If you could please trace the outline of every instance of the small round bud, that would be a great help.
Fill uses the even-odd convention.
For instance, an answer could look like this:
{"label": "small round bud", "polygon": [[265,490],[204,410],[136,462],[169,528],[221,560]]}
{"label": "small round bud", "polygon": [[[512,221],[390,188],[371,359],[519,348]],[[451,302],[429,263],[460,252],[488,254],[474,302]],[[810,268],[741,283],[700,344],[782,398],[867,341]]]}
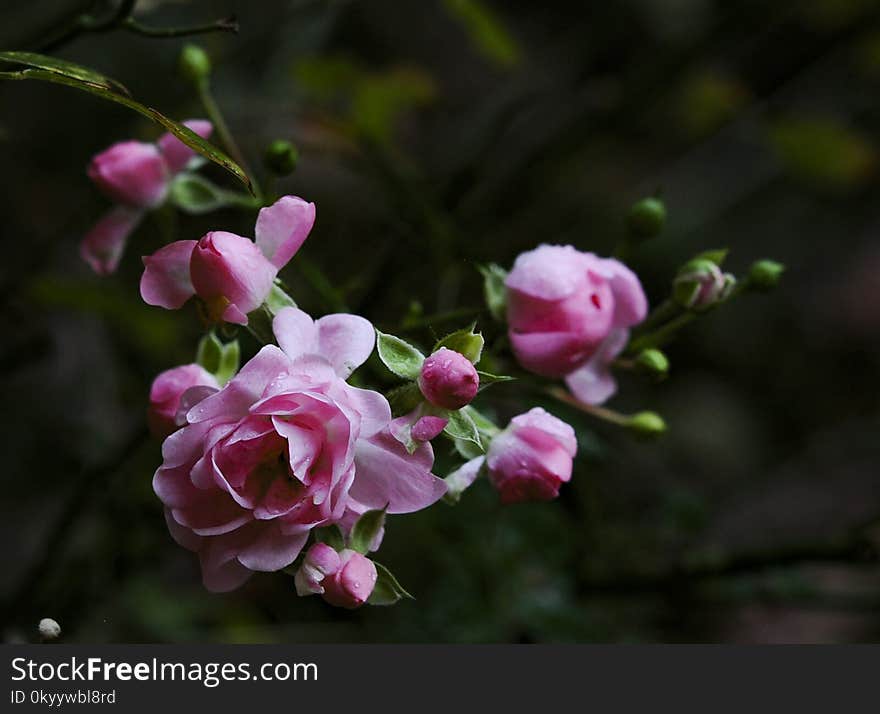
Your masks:
{"label": "small round bud", "polygon": [[719,302],[729,295],[735,281],[733,276],[723,274],[719,266],[713,261],[703,258],[696,258],[685,264],[679,271],[673,283],[672,296],[676,303],[687,309],[705,309]]}
{"label": "small round bud", "polygon": [[184,77],[196,84],[208,78],[211,72],[211,63],[207,54],[200,46],[193,44],[186,44],[182,50],[179,59],[179,68]]}
{"label": "small round bud", "polygon": [[299,156],[297,148],[291,142],[284,140],[274,140],[267,148],[264,155],[264,161],[267,167],[274,173],[279,176],[285,176],[290,174],[295,170]]}
{"label": "small round bud", "polygon": [[479,387],[479,378],[473,364],[461,353],[445,348],[441,348],[424,360],[418,380],[420,390],[429,403],[442,408],[452,410],[460,409],[470,403],[476,395]]}
{"label": "small round bud", "polygon": [[632,430],[644,436],[655,437],[663,434],[667,429],[666,423],[661,416],[654,412],[646,411],[631,416],[627,425]]}
{"label": "small round bud", "polygon": [[45,640],[53,640],[58,638],[61,633],[61,628],[57,621],[51,618],[42,618],[38,625],[38,630],[41,637]]}
{"label": "small round bud", "polygon": [[636,358],[635,362],[638,368],[643,372],[660,377],[667,375],[669,368],[669,362],[665,354],[660,350],[653,348],[643,350]]}
{"label": "small round bud", "polygon": [[649,239],[659,234],[665,225],[666,217],[666,208],[662,201],[656,198],[650,197],[636,202],[631,208],[627,217],[627,227],[632,237],[641,240]]}
{"label": "small round bud", "polygon": [[748,276],[748,285],[753,288],[762,291],[768,291],[776,287],[785,269],[785,266],[777,262],[770,260],[761,260],[754,263],[751,267]]}

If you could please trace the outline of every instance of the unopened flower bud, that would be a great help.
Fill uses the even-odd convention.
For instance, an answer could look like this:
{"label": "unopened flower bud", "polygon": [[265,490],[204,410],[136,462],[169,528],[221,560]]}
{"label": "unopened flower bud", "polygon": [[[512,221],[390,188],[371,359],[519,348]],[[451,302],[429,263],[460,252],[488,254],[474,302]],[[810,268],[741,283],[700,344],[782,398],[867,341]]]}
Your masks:
{"label": "unopened flower bud", "polygon": [[42,639],[47,640],[53,640],[58,638],[61,634],[61,629],[58,622],[51,618],[42,618],[38,625],[38,631]]}
{"label": "unopened flower bud", "polygon": [[452,410],[460,409],[470,403],[476,395],[479,387],[479,378],[473,364],[461,353],[442,347],[424,360],[418,380],[420,390],[429,403],[442,408]]}
{"label": "unopened flower bud", "polygon": [[697,258],[686,263],[680,270],[673,282],[673,299],[681,306],[687,309],[704,309],[714,305],[728,296],[735,282],[732,275],[722,273],[720,267],[713,261],[703,258]]}
{"label": "unopened flower bud", "polygon": [[641,240],[645,240],[656,236],[664,227],[666,219],[666,208],[662,201],[656,198],[650,197],[636,202],[631,208],[627,217],[627,227],[632,237]]}
{"label": "unopened flower bud", "polygon": [[268,168],[274,173],[279,176],[286,176],[290,174],[295,170],[299,156],[297,148],[291,142],[283,140],[274,140],[267,148],[264,155],[264,161]]}
{"label": "unopened flower bud", "polygon": [[768,291],[776,287],[786,266],[771,260],[761,260],[754,263],[751,267],[748,276],[748,285],[755,289],[763,291]]}
{"label": "unopened flower bud", "polygon": [[665,354],[660,350],[653,348],[643,350],[636,358],[635,362],[638,368],[642,371],[649,374],[657,376],[664,376],[668,373],[669,367],[669,362]]}
{"label": "unopened flower bud", "polygon": [[634,431],[642,435],[652,437],[662,435],[667,429],[666,423],[661,416],[654,412],[646,411],[635,414],[630,418],[627,426]]}
{"label": "unopened flower bud", "polygon": [[179,59],[179,64],[180,70],[184,77],[195,84],[202,82],[210,76],[211,70],[211,63],[207,54],[200,46],[193,44],[186,44],[182,50]]}
{"label": "unopened flower bud", "polygon": [[375,586],[378,574],[374,563],[363,555],[351,549],[345,549],[337,553],[332,547],[323,543],[315,543],[309,550],[295,577],[295,584],[298,595],[321,594],[325,601],[332,605],[349,609],[354,609],[364,604],[370,596]]}

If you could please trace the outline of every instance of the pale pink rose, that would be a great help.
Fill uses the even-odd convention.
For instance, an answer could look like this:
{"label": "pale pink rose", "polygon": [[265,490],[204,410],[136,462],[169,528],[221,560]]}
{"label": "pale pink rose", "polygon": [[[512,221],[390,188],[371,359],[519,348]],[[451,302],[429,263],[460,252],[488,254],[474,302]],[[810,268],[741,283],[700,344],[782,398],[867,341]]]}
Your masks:
{"label": "pale pink rose", "polygon": [[[170,182],[176,174],[183,170],[196,153],[170,133],[166,133],[154,144],[135,141],[119,142],[93,157],[86,173],[103,193],[117,204],[87,233],[80,246],[80,254],[97,274],[109,274],[116,270],[128,237],[142,219],[145,212],[157,206],[165,200]],[[189,120],[182,123],[201,137],[206,138],[212,133],[212,124],[204,120]]]}
{"label": "pale pink rose", "polygon": [[427,401],[434,405],[445,409],[456,410],[468,405],[476,395],[479,387],[479,378],[473,364],[462,354],[444,347],[438,350],[425,359],[418,380],[420,390]]}
{"label": "pale pink rose", "polygon": [[248,321],[247,314],[261,305],[268,296],[278,272],[298,250],[310,232],[315,220],[315,206],[297,197],[285,196],[269,207],[261,209],[255,227],[256,241],[225,231],[209,232],[198,241],[178,241],[165,246],[152,255],[143,258],[145,268],[140,285],[141,296],[148,304],[176,310],[195,294],[203,300],[209,315],[214,320],[246,325]]}
{"label": "pale pink rose", "polygon": [[328,603],[335,606],[353,609],[363,605],[372,593],[377,579],[377,570],[372,561],[353,550],[345,549],[338,553],[329,546],[322,543],[316,543],[309,550],[295,577],[296,592],[301,596],[321,594]]}
{"label": "pale pink rose", "polygon": [[604,259],[568,246],[542,245],[519,256],[505,282],[507,289],[507,315],[511,344],[517,360],[525,369],[546,377],[568,377],[585,367],[613,331],[628,328],[642,321],[647,313],[647,300],[637,276],[616,259]]}
{"label": "pale pink rose", "polygon": [[491,482],[499,492],[502,503],[507,504],[525,501],[544,501],[554,499],[558,494],[561,484],[570,480],[577,447],[575,433],[571,426],[537,406],[526,413],[513,418],[507,428],[493,438],[485,458]]}
{"label": "pale pink rose", "polygon": [[165,505],[169,530],[180,544],[199,553],[205,587],[218,592],[238,587],[255,571],[276,571],[292,564],[315,526],[350,523],[367,510],[387,508],[389,514],[416,511],[437,501],[445,491],[445,484],[431,473],[434,454],[427,443],[411,454],[390,434],[391,410],[382,394],[350,386],[344,380],[372,351],[376,334],[368,321],[352,315],[331,315],[315,321],[297,308],[284,308],[272,324],[281,348],[266,345],[224,388],[193,404],[186,414],[186,426],[169,436],[163,444],[163,463],[154,476],[153,488]]}
{"label": "pale pink rose", "polygon": [[192,363],[167,370],[159,374],[153,381],[150,392],[150,401],[148,411],[148,423],[154,436],[164,438],[182,426],[184,422],[178,419],[183,394],[192,388],[207,388],[207,391],[198,392],[203,396],[220,388],[215,377],[198,364]]}

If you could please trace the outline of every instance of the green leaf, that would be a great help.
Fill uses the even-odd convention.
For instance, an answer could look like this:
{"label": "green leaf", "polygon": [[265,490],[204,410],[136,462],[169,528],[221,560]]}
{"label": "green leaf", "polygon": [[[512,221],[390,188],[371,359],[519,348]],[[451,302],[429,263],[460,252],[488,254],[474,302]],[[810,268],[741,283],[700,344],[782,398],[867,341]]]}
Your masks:
{"label": "green leaf", "polygon": [[391,335],[383,333],[377,330],[377,346],[379,357],[389,370],[401,378],[413,380],[418,379],[425,356],[413,346],[401,339]]}
{"label": "green leaf", "polygon": [[213,374],[219,369],[224,347],[213,331],[205,335],[200,341],[197,349],[196,362],[207,371]]}
{"label": "green leaf", "polygon": [[273,316],[277,315],[281,310],[287,307],[297,307],[296,303],[287,293],[283,288],[278,280],[276,279],[265,302],[266,307]]}
{"label": "green leaf", "polygon": [[415,599],[400,584],[390,571],[384,566],[377,562],[373,561],[377,571],[377,580],[374,589],[367,601],[371,605],[383,606],[392,605],[402,599]]}
{"label": "green leaf", "polygon": [[342,532],[337,525],[328,526],[314,529],[312,530],[316,542],[323,543],[331,547],[335,550],[340,551],[345,548],[345,540]]}
{"label": "green leaf", "polygon": [[91,69],[71,62],[53,57],[28,52],[14,51],[0,52],[0,61],[23,65],[47,71],[104,89],[114,91],[118,91],[130,96],[130,92],[122,84]]}
{"label": "green leaf", "polygon": [[169,198],[174,205],[184,212],[197,215],[211,212],[228,204],[221,189],[209,181],[196,174],[182,173],[172,181],[169,194]]}
{"label": "green leaf", "polygon": [[386,513],[386,508],[379,510],[369,510],[359,517],[352,528],[349,538],[349,547],[354,550],[362,554],[368,553],[371,549],[372,544],[384,526]]}
{"label": "green leaf", "polygon": [[484,339],[480,333],[474,333],[474,328],[476,323],[472,323],[469,327],[459,330],[448,335],[436,343],[432,350],[432,353],[444,347],[451,350],[458,352],[465,356],[472,364],[479,363],[484,344]]}
{"label": "green leaf", "polygon": [[198,346],[196,358],[196,362],[216,377],[221,386],[225,385],[238,371],[240,362],[240,347],[237,340],[223,344],[212,331],[203,337]]}
{"label": "green leaf", "polygon": [[18,71],[6,72],[0,71],[0,79],[19,80],[35,79],[59,84],[88,92],[106,100],[123,105],[159,124],[196,152],[227,170],[242,182],[253,195],[253,188],[249,178],[242,168],[218,148],[185,126],[169,118],[157,110],[142,104],[121,93],[92,80],[79,78],[46,69],[27,69]]}
{"label": "green leaf", "polygon": [[482,443],[478,429],[472,417],[464,410],[458,410],[456,411],[449,411],[445,414],[449,420],[444,432],[449,436],[456,440],[460,440],[473,443],[480,449],[480,453],[484,453]]}
{"label": "green leaf", "polygon": [[474,423],[481,436],[484,435],[490,439],[500,431],[499,427],[490,419],[484,415],[471,405],[469,405],[461,409]]}
{"label": "green leaf", "polygon": [[505,317],[506,303],[506,291],[505,280],[508,274],[505,270],[496,264],[493,263],[486,266],[480,266],[480,271],[484,278],[484,295],[486,303],[493,317],[499,321],[503,321]]}
{"label": "green leaf", "polygon": [[477,372],[480,382],[479,389],[480,391],[494,384],[503,382],[514,381],[514,377],[503,375],[496,375],[478,370]]}
{"label": "green leaf", "polygon": [[423,402],[423,397],[417,384],[413,382],[409,382],[393,389],[386,395],[392,410],[392,414],[396,417],[409,413]]}
{"label": "green leaf", "polygon": [[707,260],[715,264],[720,267],[722,266],[728,254],[729,250],[730,249],[725,248],[721,249],[711,250],[703,252],[696,256],[693,260]]}

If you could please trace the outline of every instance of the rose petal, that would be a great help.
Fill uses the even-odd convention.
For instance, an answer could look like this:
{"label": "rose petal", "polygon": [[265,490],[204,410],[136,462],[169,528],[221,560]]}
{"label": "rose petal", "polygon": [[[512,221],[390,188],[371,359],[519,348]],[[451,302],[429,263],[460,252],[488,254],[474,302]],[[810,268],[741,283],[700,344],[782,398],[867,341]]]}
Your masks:
{"label": "rose petal", "polygon": [[376,333],[372,324],[363,317],[347,314],[332,314],[321,318],[315,322],[318,332],[318,350],[334,367],[341,378],[347,379],[353,371],[367,360],[372,352],[376,341]]}
{"label": "rose petal", "polygon": [[183,240],[169,244],[161,248],[152,255],[143,257],[145,268],[140,284],[140,294],[147,304],[163,307],[167,309],[178,309],[195,293],[190,276],[190,259],[197,242],[193,240]]}
{"label": "rose petal", "polygon": [[313,226],[315,219],[315,205],[295,196],[283,196],[271,206],[260,209],[255,228],[256,244],[268,260],[279,269],[285,265],[298,250],[307,237]]}
{"label": "rose petal", "polygon": [[80,245],[80,255],[98,275],[106,275],[115,272],[120,260],[129,236],[138,225],[143,216],[142,211],[124,206],[117,206],[102,217],[85,236]]}

